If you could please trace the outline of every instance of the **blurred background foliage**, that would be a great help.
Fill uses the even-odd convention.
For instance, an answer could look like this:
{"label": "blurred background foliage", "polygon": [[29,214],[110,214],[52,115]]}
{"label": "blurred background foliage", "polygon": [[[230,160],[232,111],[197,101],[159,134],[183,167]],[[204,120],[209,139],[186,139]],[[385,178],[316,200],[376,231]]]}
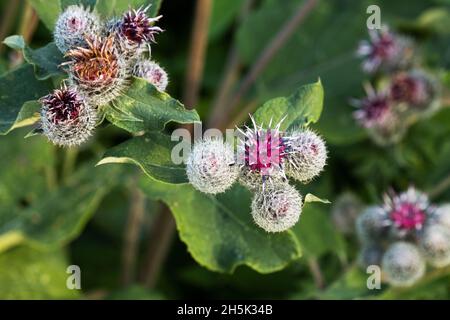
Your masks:
{"label": "blurred background foliage", "polygon": [[[294,231],[301,245],[304,256],[279,271],[263,275],[245,266],[238,267],[232,274],[212,272],[196,263],[178,237],[171,245],[155,285],[150,286],[141,281],[124,280],[124,236],[129,225],[128,217],[139,194],[135,194],[140,174],[134,167],[93,167],[104,151],[129,137],[125,132],[111,126],[99,129],[96,139],[76,154],[55,148],[40,137],[24,138],[28,130],[20,129],[0,140],[0,298],[70,298],[151,299],[178,298],[361,298],[450,298],[449,275],[439,274],[409,290],[385,289],[370,293],[365,286],[366,276],[353,266],[358,249],[354,236],[342,233],[333,223],[330,205],[314,204],[307,207]],[[366,9],[371,4],[380,5],[382,22],[416,39],[426,65],[439,74],[450,98],[450,2],[446,0],[413,0],[385,1],[320,0],[308,16],[274,57],[231,114],[227,111],[219,116],[239,119],[239,113],[253,108],[274,97],[288,95],[301,85],[321,79],[325,92],[324,111],[320,122],[313,127],[323,135],[329,146],[330,159],[325,173],[307,188],[299,186],[302,191],[313,192],[334,202],[345,192],[353,193],[363,203],[375,203],[388,188],[403,190],[412,184],[425,191],[433,189],[450,171],[450,108],[444,108],[431,118],[415,125],[398,145],[383,148],[375,145],[353,119],[349,98],[362,96],[364,76],[354,52],[359,40],[367,38]],[[199,102],[195,107],[203,120],[209,119],[230,57],[234,52],[236,61],[231,78],[231,91],[235,90],[268,43],[303,1],[299,0],[213,0],[208,36],[207,52]],[[163,32],[153,50],[153,56],[170,74],[169,94],[182,99],[192,30],[196,0],[163,0],[160,9]],[[0,4],[0,35],[2,39],[11,34],[22,34],[33,49],[44,45],[53,39],[48,27],[50,6],[66,5],[78,1],[24,0],[2,0]],[[158,201],[145,198],[145,214],[139,222],[139,246],[136,265],[145,265],[146,250],[155,216],[162,206]],[[21,55],[1,45],[0,50],[0,75],[16,67],[23,62]],[[66,267],[71,264],[79,265],[82,271],[82,291],[65,290]],[[134,1],[117,1],[119,13]],[[449,187],[436,201],[450,201]],[[37,9],[45,22],[38,20],[31,4]],[[163,190],[160,198],[169,197],[170,193]],[[135,270],[137,280],[141,270]]]}

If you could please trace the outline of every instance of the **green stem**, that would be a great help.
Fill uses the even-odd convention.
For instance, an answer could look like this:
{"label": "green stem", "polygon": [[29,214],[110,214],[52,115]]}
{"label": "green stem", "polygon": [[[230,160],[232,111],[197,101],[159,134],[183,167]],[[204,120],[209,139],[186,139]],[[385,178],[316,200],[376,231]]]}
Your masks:
{"label": "green stem", "polygon": [[74,170],[77,158],[79,152],[78,148],[69,148],[65,150],[63,166],[62,171],[62,179],[64,182],[68,182],[67,181]]}

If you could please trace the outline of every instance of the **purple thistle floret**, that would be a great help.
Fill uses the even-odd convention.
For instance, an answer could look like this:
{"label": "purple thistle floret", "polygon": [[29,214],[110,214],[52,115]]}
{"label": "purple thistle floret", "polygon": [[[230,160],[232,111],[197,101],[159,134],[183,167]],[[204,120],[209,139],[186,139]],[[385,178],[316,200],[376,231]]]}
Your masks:
{"label": "purple thistle floret", "polygon": [[161,15],[154,18],[148,17],[146,13],[149,7],[143,8],[145,9],[140,8],[136,10],[131,9],[123,15],[122,20],[120,26],[120,30],[121,34],[127,38],[131,42],[139,44],[149,42],[155,43],[155,35],[163,31],[160,27],[154,26],[154,23],[158,21],[162,17]]}
{"label": "purple thistle floret", "polygon": [[378,126],[382,126],[391,118],[392,112],[391,102],[387,93],[383,92],[376,92],[372,87],[368,86],[366,88],[367,96],[360,100],[353,100],[352,104],[359,109],[354,112],[354,117],[362,126],[366,128],[370,128]]}

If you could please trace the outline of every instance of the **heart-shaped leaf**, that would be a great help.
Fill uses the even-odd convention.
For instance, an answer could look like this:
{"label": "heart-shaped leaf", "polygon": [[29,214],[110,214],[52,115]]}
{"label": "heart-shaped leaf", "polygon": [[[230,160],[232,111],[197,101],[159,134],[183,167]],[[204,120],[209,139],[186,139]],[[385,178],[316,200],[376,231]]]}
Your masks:
{"label": "heart-shaped leaf", "polygon": [[112,102],[112,106],[105,107],[105,117],[113,124],[132,133],[137,133],[143,131],[151,132],[152,131],[159,131],[163,130],[166,124],[170,122],[183,123],[181,124],[200,122],[199,116],[195,110],[188,110],[178,101],[172,98],[166,93],[158,91],[155,87],[144,80],[139,78],[134,78],[130,88],[121,96]]}
{"label": "heart-shaped leaf", "polygon": [[236,185],[230,190],[216,197],[198,192],[189,184],[173,186],[146,178],[141,181],[142,190],[151,198],[164,201],[170,208],[175,218],[180,238],[187,246],[190,253],[197,262],[211,270],[222,272],[233,272],[235,268],[241,265],[246,265],[261,273],[268,273],[283,269],[287,265],[301,256],[300,246],[292,230],[277,234],[270,234],[255,225],[250,214],[250,202],[251,194],[241,186]]}
{"label": "heart-shaped leaf", "polygon": [[295,93],[288,97],[281,97],[270,100],[265,103],[255,112],[254,117],[257,123],[264,124],[272,123],[276,124],[282,121],[280,128],[282,130],[286,130],[293,127],[300,126],[305,126],[318,121],[322,112],[323,106],[324,91],[320,80],[315,83],[302,86]]}
{"label": "heart-shaped leaf", "polygon": [[157,180],[169,183],[183,183],[187,182],[187,178],[184,165],[175,165],[172,159],[171,154],[172,150],[176,143],[171,140],[170,136],[160,133],[149,133],[143,136],[133,138],[108,150],[98,165],[114,163],[130,163],[139,166],[148,176]]}

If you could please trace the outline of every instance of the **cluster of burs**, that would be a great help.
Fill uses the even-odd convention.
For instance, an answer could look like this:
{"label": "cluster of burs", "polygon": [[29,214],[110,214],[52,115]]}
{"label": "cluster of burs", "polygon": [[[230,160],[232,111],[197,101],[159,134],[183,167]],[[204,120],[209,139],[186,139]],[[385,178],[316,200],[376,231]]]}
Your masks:
{"label": "cluster of burs", "polygon": [[390,145],[400,141],[410,126],[419,120],[427,118],[434,114],[441,106],[440,96],[441,92],[439,80],[433,75],[437,72],[426,71],[423,65],[423,60],[419,53],[413,40],[409,38],[390,31],[386,26],[381,29],[370,31],[370,39],[360,43],[357,53],[363,60],[362,70],[371,75],[371,81],[374,85],[368,83],[364,85],[367,96],[359,100],[352,100],[352,104],[357,108],[354,114],[355,119],[362,127],[366,128],[369,134],[378,145]]}
{"label": "cluster of burs", "polygon": [[81,6],[71,5],[59,17],[56,23],[54,31],[54,40],[57,47],[63,54],[66,60],[61,66],[68,73],[68,79],[64,80],[60,89],[56,89],[51,93],[40,99],[42,106],[41,113],[40,130],[54,144],[68,147],[82,144],[91,136],[95,128],[102,119],[101,115],[105,108],[113,107],[113,100],[123,94],[130,84],[133,76],[144,78],[159,90],[164,91],[168,83],[167,73],[155,62],[151,60],[150,44],[155,42],[154,36],[162,30],[154,25],[161,17],[149,18],[146,13],[148,8],[128,11],[124,13],[122,17],[103,22],[95,12]]}
{"label": "cluster of burs", "polygon": [[441,268],[450,265],[450,203],[439,206],[431,204],[427,195],[411,188],[405,192],[397,195],[386,195],[382,205],[367,207],[356,221],[356,229],[359,239],[363,246],[360,256],[359,261],[363,267],[374,265],[380,266],[385,281],[395,286],[400,286],[404,287],[413,285],[425,274],[427,262],[432,268]]}
{"label": "cluster of burs", "polygon": [[204,193],[215,194],[222,193],[228,189],[237,181],[254,193],[251,205],[251,213],[255,223],[268,232],[283,232],[296,224],[300,217],[304,200],[295,187],[289,184],[288,177],[306,184],[320,174],[326,164],[327,152],[324,142],[316,133],[307,129],[292,130],[285,132],[279,130],[280,124],[272,128],[270,123],[267,129],[259,125],[252,118],[253,128],[246,127],[240,131],[237,139],[231,143],[224,141],[220,138],[206,138],[196,141],[188,158],[186,170],[190,182],[195,188]]}

